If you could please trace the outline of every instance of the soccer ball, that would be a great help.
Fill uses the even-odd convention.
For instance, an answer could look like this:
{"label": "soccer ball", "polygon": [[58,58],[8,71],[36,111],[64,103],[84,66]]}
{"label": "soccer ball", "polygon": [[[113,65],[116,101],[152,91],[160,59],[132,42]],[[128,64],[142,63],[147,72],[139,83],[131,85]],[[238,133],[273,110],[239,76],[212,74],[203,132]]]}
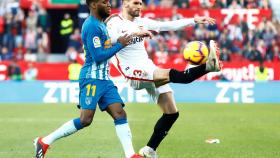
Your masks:
{"label": "soccer ball", "polygon": [[205,64],[208,58],[209,52],[208,47],[203,42],[199,41],[192,41],[187,44],[183,52],[184,58],[185,59],[191,64],[194,65],[198,65]]}

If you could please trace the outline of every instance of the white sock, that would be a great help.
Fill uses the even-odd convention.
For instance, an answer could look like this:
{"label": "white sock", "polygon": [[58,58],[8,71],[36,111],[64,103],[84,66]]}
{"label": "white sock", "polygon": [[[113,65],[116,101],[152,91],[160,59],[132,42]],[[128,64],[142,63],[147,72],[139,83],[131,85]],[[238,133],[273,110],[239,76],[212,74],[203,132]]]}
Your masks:
{"label": "white sock", "polygon": [[132,143],[132,136],[128,123],[123,124],[115,125],[117,135],[122,145],[123,149],[125,153],[126,158],[129,158],[135,154],[135,153]]}
{"label": "white sock", "polygon": [[50,144],[59,139],[63,137],[69,136],[69,135],[73,134],[78,131],[75,127],[74,124],[73,120],[71,120],[67,122],[60,127],[56,130],[47,136],[42,139],[43,143],[50,145]]}

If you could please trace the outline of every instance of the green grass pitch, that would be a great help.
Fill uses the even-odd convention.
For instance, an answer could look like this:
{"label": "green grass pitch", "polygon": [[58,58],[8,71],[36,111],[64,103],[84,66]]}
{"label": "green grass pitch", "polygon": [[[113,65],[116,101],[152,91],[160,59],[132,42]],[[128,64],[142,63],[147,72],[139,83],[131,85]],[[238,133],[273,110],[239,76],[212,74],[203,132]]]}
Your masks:
{"label": "green grass pitch", "polygon": [[[158,149],[159,158],[280,158],[280,105],[274,104],[177,104],[180,111],[180,117]],[[0,104],[0,158],[29,158],[34,157],[34,148],[32,142],[35,137],[45,135],[52,131],[68,120],[78,116],[79,112],[74,105],[44,104],[26,104],[22,105],[16,104]],[[106,113],[102,113],[98,110],[91,126],[69,137],[59,140],[53,144],[47,154],[46,158],[124,158],[121,146],[116,135],[112,119]],[[159,108],[151,104],[127,104],[126,109],[130,125],[133,135],[134,146],[137,151],[147,143],[156,121],[161,115]],[[205,140],[209,138],[218,138],[222,142],[219,144],[206,144]]]}

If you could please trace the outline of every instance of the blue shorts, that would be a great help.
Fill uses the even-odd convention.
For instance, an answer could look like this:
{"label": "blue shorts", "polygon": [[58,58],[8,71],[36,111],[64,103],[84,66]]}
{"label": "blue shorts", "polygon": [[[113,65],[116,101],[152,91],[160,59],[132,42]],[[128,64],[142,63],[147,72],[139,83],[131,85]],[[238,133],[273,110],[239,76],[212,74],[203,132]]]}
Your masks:
{"label": "blue shorts", "polygon": [[100,110],[104,111],[110,105],[114,103],[119,103],[123,105],[125,105],[124,104],[118,92],[117,88],[111,80],[107,80],[87,79],[81,79],[79,83],[80,92],[79,97],[79,101],[81,108],[82,109],[86,109],[95,110],[98,102]]}

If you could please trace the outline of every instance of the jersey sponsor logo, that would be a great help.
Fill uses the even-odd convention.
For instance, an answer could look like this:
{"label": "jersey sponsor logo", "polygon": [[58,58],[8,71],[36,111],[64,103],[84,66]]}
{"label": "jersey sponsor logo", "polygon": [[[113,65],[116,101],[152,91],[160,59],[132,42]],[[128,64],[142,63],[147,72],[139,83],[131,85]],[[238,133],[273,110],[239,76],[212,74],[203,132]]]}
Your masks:
{"label": "jersey sponsor logo", "polygon": [[128,43],[133,44],[135,44],[139,42],[141,42],[145,39],[141,37],[133,37],[133,39]]}
{"label": "jersey sponsor logo", "polygon": [[101,42],[99,37],[98,36],[94,36],[96,37],[93,37],[93,44],[95,48],[97,48],[101,47]]}
{"label": "jersey sponsor logo", "polygon": [[108,48],[112,47],[111,39],[109,39],[105,41],[104,44],[104,48]]}

